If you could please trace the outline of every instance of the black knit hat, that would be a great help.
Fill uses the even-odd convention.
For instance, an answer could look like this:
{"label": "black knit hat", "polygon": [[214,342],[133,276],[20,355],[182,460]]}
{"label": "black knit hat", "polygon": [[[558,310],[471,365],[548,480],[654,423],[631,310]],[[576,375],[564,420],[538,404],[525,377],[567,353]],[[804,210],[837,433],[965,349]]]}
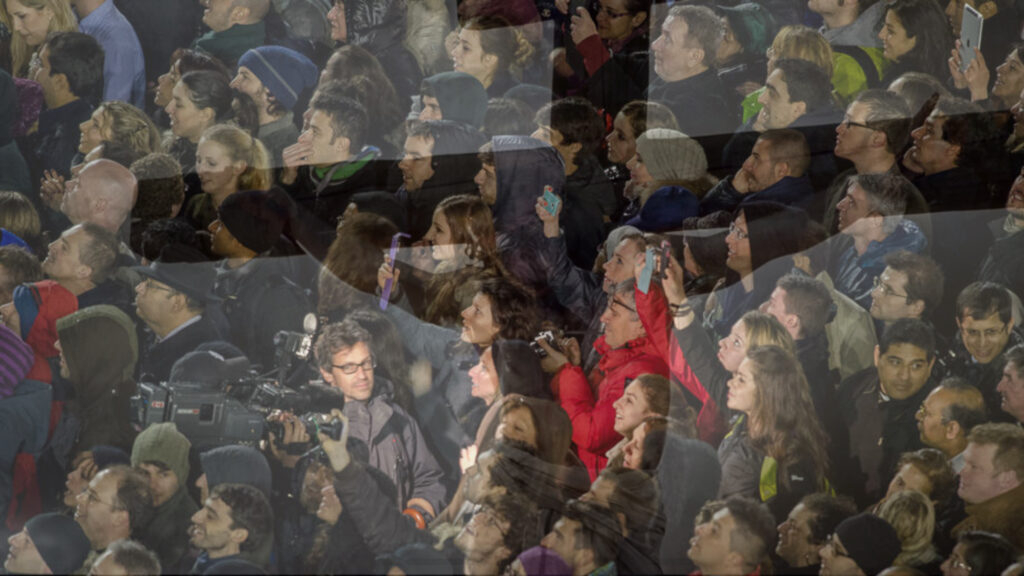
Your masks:
{"label": "black knit hat", "polygon": [[877,574],[886,568],[890,567],[901,551],[901,540],[893,527],[880,517],[867,513],[862,513],[845,520],[836,527],[835,534],[847,551],[849,556],[865,574]]}
{"label": "black knit hat", "polygon": [[71,517],[56,513],[44,513],[31,518],[24,527],[43,560],[54,574],[69,574],[80,570],[92,547],[88,539],[79,524]]}
{"label": "black knit hat", "polygon": [[288,208],[280,199],[281,192],[276,193],[258,190],[238,191],[228,196],[218,208],[218,218],[234,238],[247,248],[258,254],[266,252],[277,242],[283,231],[288,220]]}

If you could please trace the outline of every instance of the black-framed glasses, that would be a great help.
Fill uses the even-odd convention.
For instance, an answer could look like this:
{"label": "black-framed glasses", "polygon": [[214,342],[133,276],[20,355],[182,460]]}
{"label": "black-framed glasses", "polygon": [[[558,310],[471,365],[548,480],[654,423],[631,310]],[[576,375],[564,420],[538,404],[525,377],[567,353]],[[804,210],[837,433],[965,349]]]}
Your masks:
{"label": "black-framed glasses", "polygon": [[152,278],[146,278],[138,284],[143,286],[144,290],[148,291],[153,290],[162,290],[171,293],[177,292],[172,288],[165,286],[157,284]]}
{"label": "black-framed glasses", "polygon": [[610,310],[614,306],[619,306],[635,314],[638,311],[634,308],[629,306],[625,303],[613,297],[609,300],[608,307]]}
{"label": "black-framed glasses", "polygon": [[476,505],[473,509],[472,517],[471,517],[470,521],[480,522],[483,526],[497,529],[501,533],[503,537],[507,536],[509,530],[503,530],[500,522],[492,508],[482,505]]}
{"label": "black-framed glasses", "polygon": [[852,120],[847,116],[844,117],[840,125],[848,128],[852,126],[857,127],[865,128],[871,130],[875,130],[875,128],[865,123],[856,122]]}
{"label": "black-framed glasses", "polygon": [[336,364],[332,364],[332,368],[340,370],[343,374],[350,375],[354,374],[361,368],[366,372],[371,371],[377,367],[377,362],[375,356],[373,354],[361,363],[348,363],[340,365]]}

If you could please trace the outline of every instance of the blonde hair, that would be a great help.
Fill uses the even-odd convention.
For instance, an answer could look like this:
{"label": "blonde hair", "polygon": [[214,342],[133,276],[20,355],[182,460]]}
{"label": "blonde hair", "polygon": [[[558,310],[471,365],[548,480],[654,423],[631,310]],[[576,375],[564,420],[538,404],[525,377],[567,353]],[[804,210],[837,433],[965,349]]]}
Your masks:
{"label": "blonde hair", "polygon": [[[23,36],[14,32],[13,21],[7,7],[7,0],[2,0],[0,4],[0,19],[11,32],[11,40],[10,47],[11,51],[13,76],[23,78],[27,76],[29,66],[35,47],[28,45]],[[41,11],[46,8],[50,9],[54,15],[50,22],[47,33],[70,31],[77,31],[77,21],[67,0],[15,0],[20,4],[27,8]]]}
{"label": "blonde hair", "polygon": [[244,130],[232,124],[217,124],[205,130],[200,140],[210,141],[220,145],[226,149],[232,162],[242,162],[247,166],[238,179],[238,190],[266,190],[270,188],[272,182],[269,167],[269,155],[261,142]]}
{"label": "blonde hair", "polygon": [[748,350],[760,346],[776,346],[796,357],[796,346],[791,336],[776,318],[770,315],[756,310],[752,310],[744,314],[741,318],[746,333]]}
{"label": "blonde hair", "polygon": [[108,119],[111,136],[110,140],[125,144],[132,150],[138,153],[140,157],[153,153],[158,153],[163,151],[160,131],[149,117],[133,105],[120,101],[107,101],[100,104],[103,115]]}
{"label": "blonde hair", "polygon": [[4,228],[22,239],[27,241],[38,237],[41,232],[41,223],[39,215],[29,199],[20,193],[11,191],[0,191],[0,228]]}
{"label": "blonde hair", "polygon": [[821,33],[809,27],[802,25],[790,25],[782,28],[778,33],[772,43],[771,48],[775,60],[787,58],[803,60],[812,63],[823,71],[831,80],[833,73],[833,49]]}
{"label": "blonde hair", "polygon": [[914,567],[933,562],[940,558],[932,545],[935,525],[935,511],[930,499],[919,492],[911,490],[904,490],[894,494],[881,504],[877,515],[893,526],[901,542],[901,552],[894,561],[894,565],[899,566]]}

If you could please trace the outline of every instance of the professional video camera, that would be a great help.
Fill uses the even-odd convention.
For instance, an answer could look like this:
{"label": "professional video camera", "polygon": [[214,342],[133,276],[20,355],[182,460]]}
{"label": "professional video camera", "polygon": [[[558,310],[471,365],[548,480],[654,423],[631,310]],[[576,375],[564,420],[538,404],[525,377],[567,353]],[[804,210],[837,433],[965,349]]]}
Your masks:
{"label": "professional video camera", "polygon": [[[302,383],[316,377],[315,372],[310,366],[310,360],[317,335],[322,323],[315,314],[311,313],[305,316],[303,322],[303,333],[280,330],[274,337],[276,369],[278,381],[290,387],[297,387]],[[300,361],[300,366],[294,366],[296,360]]]}

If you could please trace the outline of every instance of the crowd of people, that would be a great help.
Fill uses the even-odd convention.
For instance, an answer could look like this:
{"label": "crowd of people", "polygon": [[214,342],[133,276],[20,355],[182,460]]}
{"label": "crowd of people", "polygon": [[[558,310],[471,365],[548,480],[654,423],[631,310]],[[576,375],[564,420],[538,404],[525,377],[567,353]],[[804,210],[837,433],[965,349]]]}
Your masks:
{"label": "crowd of people", "polygon": [[[3,0],[0,7],[0,527],[5,572],[24,574],[443,574],[968,575],[1024,573],[1024,84],[1024,3],[1020,0],[29,0]],[[960,36],[964,19],[983,21],[982,40]]]}

